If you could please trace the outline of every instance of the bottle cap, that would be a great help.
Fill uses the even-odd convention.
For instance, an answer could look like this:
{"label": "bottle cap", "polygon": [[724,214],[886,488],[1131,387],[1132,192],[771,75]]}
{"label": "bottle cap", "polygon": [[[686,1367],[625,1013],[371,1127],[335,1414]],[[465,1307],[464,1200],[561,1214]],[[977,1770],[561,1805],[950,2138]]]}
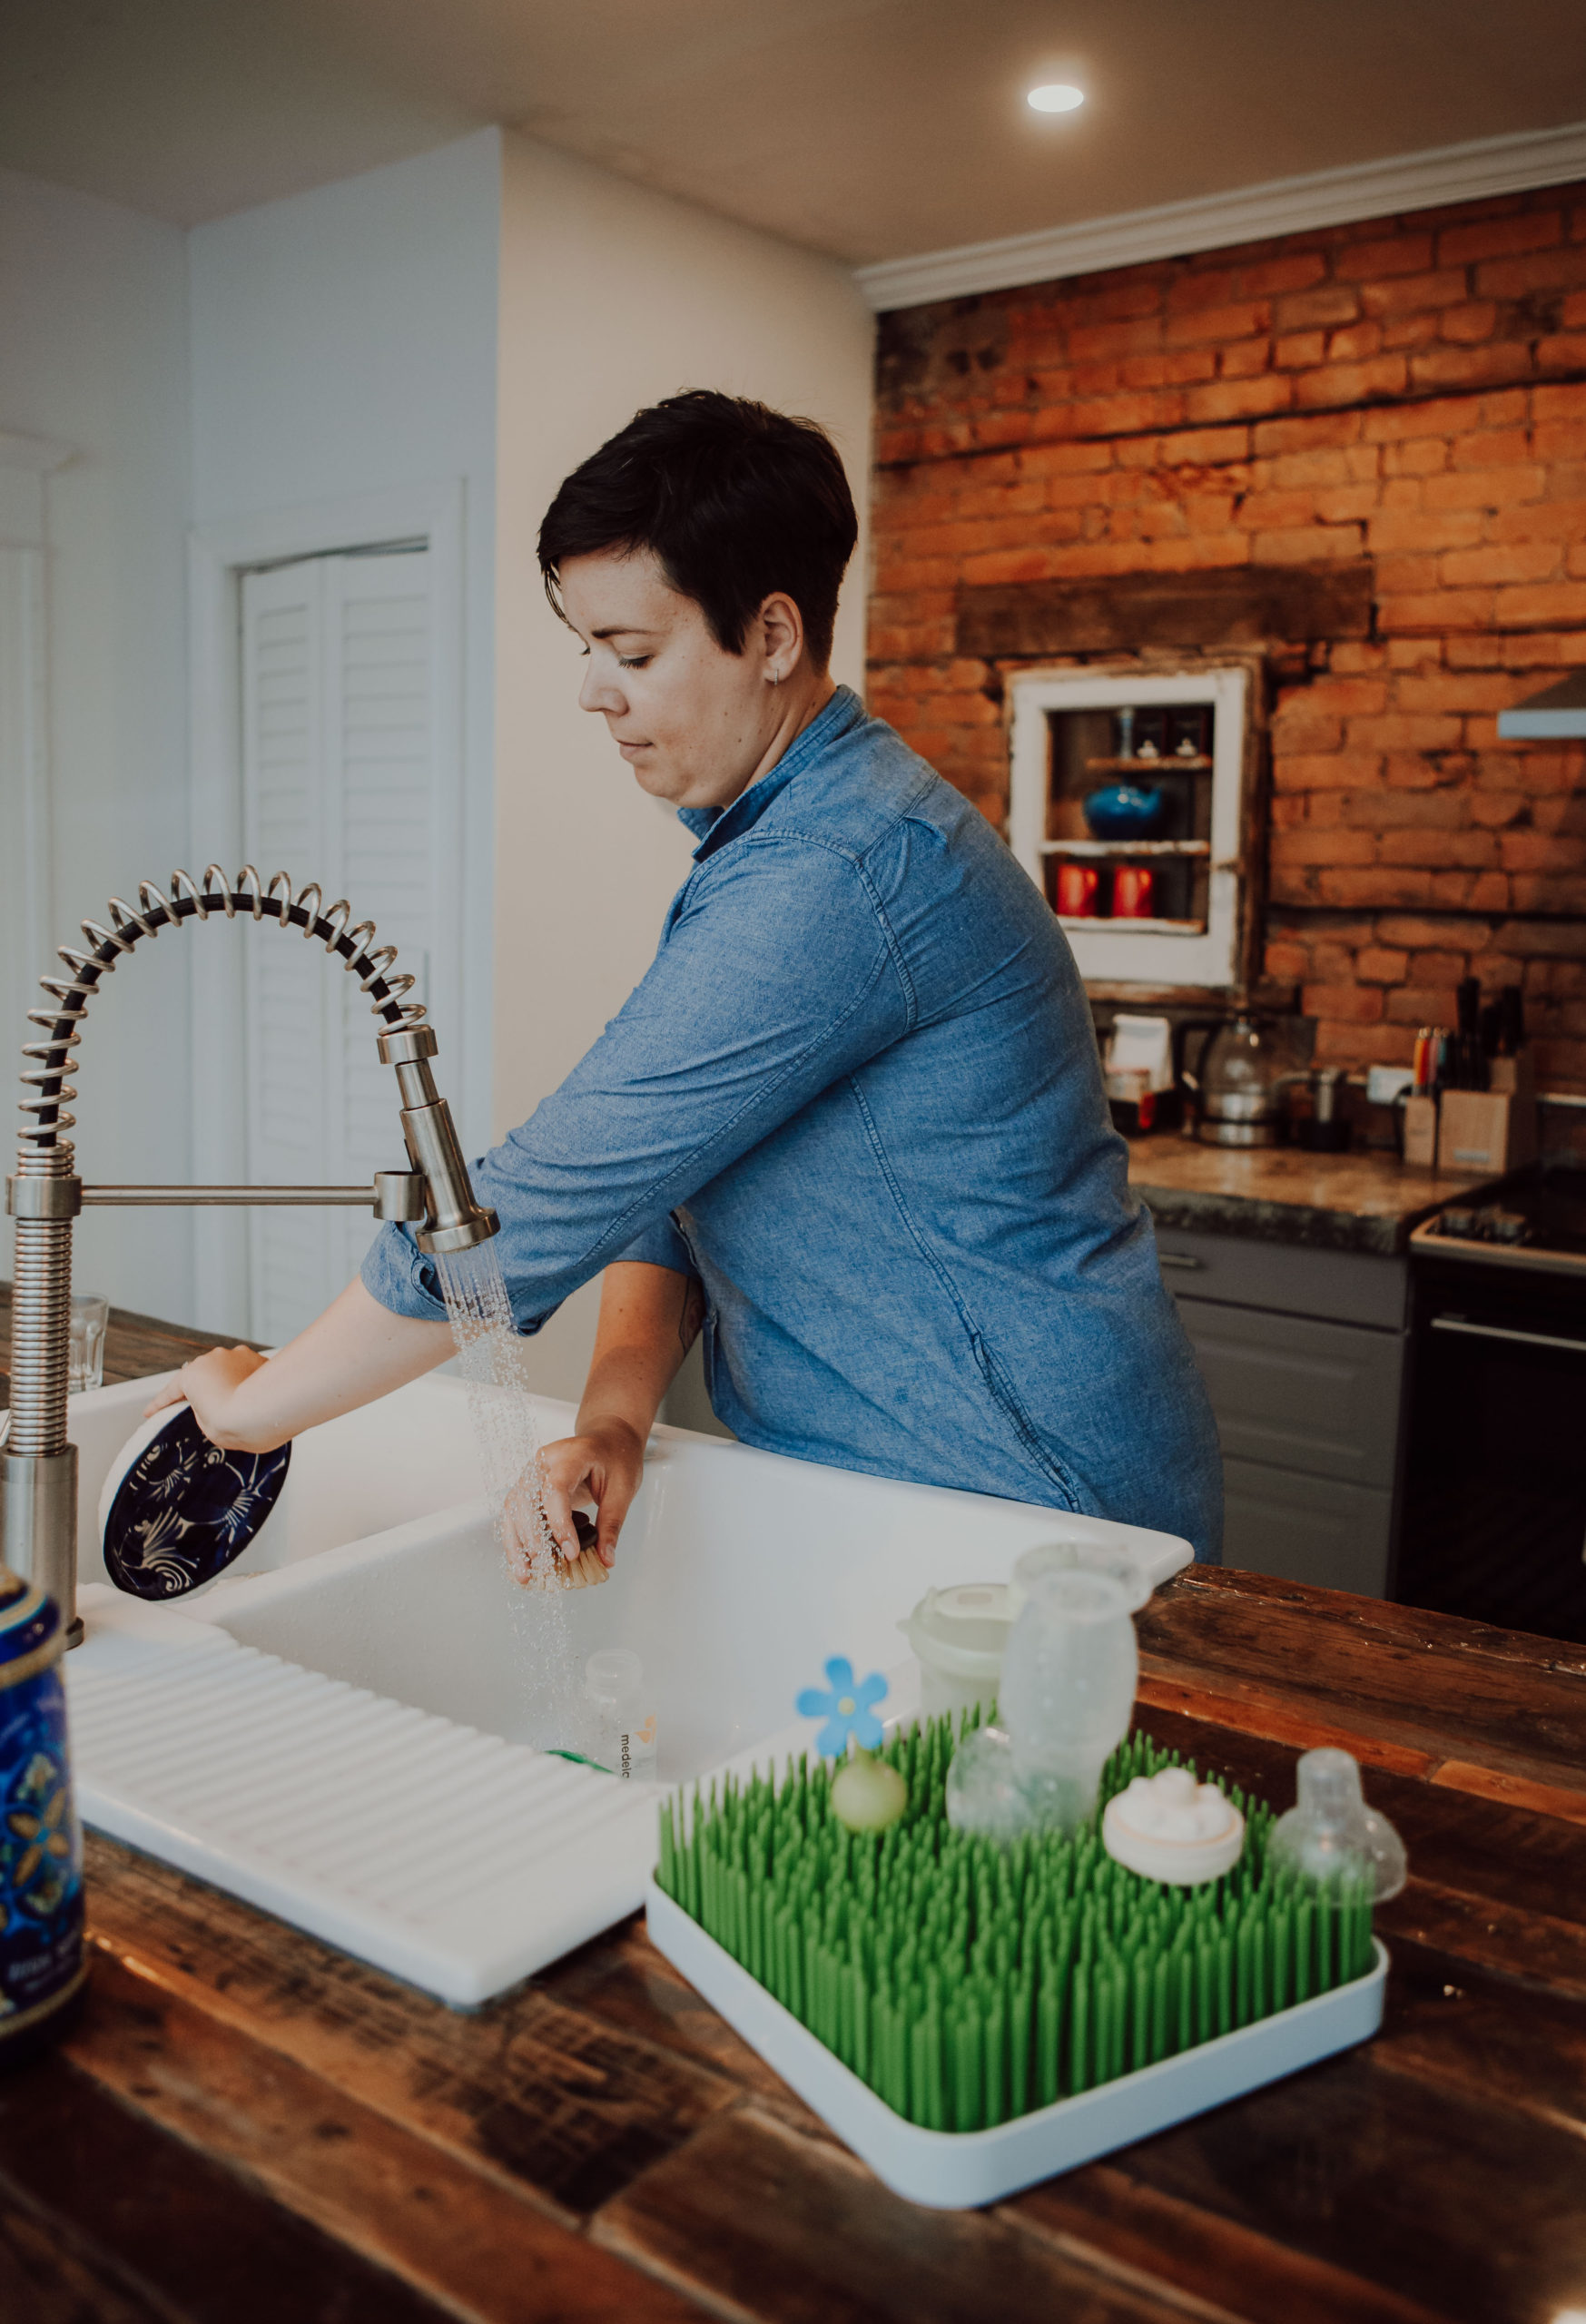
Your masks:
{"label": "bottle cap", "polygon": [[586,1690],[590,1699],[602,1708],[613,1709],[636,1694],[643,1679],[643,1661],[635,1651],[619,1647],[596,1649],[587,1659],[586,1673]]}
{"label": "bottle cap", "polygon": [[1009,1631],[1017,1611],[1010,1587],[1000,1582],[930,1588],[907,1620],[899,1625],[921,1663],[946,1673],[994,1685],[1000,1674]]}

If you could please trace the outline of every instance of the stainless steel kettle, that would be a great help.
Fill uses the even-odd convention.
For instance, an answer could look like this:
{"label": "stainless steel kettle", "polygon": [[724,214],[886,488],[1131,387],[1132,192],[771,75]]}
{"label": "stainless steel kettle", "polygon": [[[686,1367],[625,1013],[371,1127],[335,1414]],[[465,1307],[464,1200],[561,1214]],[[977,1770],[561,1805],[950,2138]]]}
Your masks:
{"label": "stainless steel kettle", "polygon": [[[1176,1076],[1187,1094],[1197,1139],[1229,1147],[1267,1147],[1279,1142],[1283,1126],[1283,1092],[1290,1082],[1305,1078],[1305,1068],[1295,1058],[1292,1034],[1277,1022],[1240,1007],[1230,1019],[1185,1021],[1177,1028]],[[1191,1036],[1205,1035],[1192,1070],[1185,1060]]]}

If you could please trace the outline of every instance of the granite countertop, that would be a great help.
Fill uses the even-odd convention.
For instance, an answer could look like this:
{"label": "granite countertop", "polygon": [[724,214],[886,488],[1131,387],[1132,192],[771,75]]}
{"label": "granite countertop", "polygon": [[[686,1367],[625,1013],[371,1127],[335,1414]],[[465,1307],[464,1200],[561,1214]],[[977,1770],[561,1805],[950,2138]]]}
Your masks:
{"label": "granite countertop", "polygon": [[1169,1131],[1130,1141],[1129,1178],[1159,1226],[1390,1257],[1404,1253],[1412,1229],[1443,1203],[1485,1190],[1493,1181],[1408,1167],[1389,1153],[1321,1155],[1285,1147],[1239,1150],[1203,1145]]}

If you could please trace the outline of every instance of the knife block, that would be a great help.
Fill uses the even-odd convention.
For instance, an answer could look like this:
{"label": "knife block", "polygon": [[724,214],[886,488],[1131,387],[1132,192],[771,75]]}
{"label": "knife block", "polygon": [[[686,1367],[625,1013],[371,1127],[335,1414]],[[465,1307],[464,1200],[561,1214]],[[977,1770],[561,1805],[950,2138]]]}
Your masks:
{"label": "knife block", "polygon": [[1537,1152],[1535,1097],[1514,1090],[1480,1091],[1452,1089],[1443,1091],[1439,1110],[1436,1164],[1440,1172],[1502,1175],[1534,1159]]}
{"label": "knife block", "polygon": [[1429,1094],[1412,1094],[1405,1102],[1403,1161],[1408,1166],[1432,1170],[1437,1163],[1438,1107],[1436,1098]]}

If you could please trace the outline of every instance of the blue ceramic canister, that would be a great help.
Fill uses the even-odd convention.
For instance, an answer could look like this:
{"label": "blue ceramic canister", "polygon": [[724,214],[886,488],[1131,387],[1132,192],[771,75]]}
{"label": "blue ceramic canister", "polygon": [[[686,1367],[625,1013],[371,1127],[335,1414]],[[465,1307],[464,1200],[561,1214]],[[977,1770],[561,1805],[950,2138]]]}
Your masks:
{"label": "blue ceramic canister", "polygon": [[67,1745],[65,1700],[59,1662],[64,1641],[54,1601],[8,1569],[0,1566],[0,2060],[32,2043],[31,2035],[74,1997],[85,1977],[81,1834],[74,1804]]}

